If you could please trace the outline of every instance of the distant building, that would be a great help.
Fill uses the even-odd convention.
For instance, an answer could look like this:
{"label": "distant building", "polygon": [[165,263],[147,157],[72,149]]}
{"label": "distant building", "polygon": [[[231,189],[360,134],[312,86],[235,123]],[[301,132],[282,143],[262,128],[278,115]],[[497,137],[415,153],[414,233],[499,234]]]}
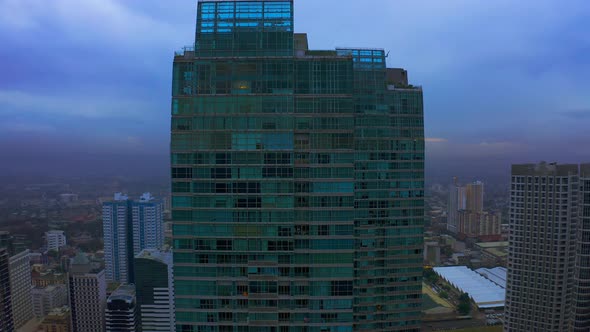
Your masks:
{"label": "distant building", "polygon": [[505,332],[526,332],[530,331],[559,332],[569,330],[573,307],[577,233],[579,206],[579,178],[578,165],[539,164],[512,165],[510,205],[510,244],[509,248],[505,318]]}
{"label": "distant building", "polygon": [[32,295],[33,313],[35,317],[40,318],[44,317],[51,311],[56,308],[58,308],[68,304],[68,299],[67,288],[65,284],[60,285],[51,285],[43,288],[41,287],[36,287],[32,289]]}
{"label": "distant building", "polygon": [[105,271],[93,265],[84,254],[79,253],[71,262],[68,284],[72,317],[72,332],[104,332],[105,328],[105,323],[104,319],[106,299],[106,288]]}
{"label": "distant building", "polygon": [[9,258],[10,285],[12,313],[14,325],[14,329],[18,329],[24,325],[33,318],[31,290],[31,271],[29,255],[29,250],[25,250]]}
{"label": "distant building", "polygon": [[10,286],[9,255],[7,247],[0,247],[0,332],[7,332],[14,331],[14,325],[12,315],[12,311],[11,290]]}
{"label": "distant building", "polygon": [[131,204],[133,243],[133,256],[137,255],[144,249],[157,249],[162,248],[164,241],[164,229],[163,206],[162,202],[157,200],[149,193],[144,193],[138,201],[133,201]]}
{"label": "distant building", "polygon": [[474,249],[480,252],[481,261],[484,266],[493,267],[506,267],[507,265],[508,250],[509,242],[507,241],[501,241],[499,242],[485,242],[475,243]]}
{"label": "distant building", "polygon": [[133,268],[133,256],[145,249],[157,249],[163,246],[164,240],[163,210],[161,201],[156,200],[148,193],[144,193],[138,201],[130,201],[127,195],[116,193],[113,200],[103,203],[103,226],[105,253],[106,274],[107,280],[113,282],[130,283],[134,281]]}
{"label": "distant building", "polygon": [[135,285],[121,285],[111,294],[107,300],[106,311],[106,332],[123,332],[127,331],[132,332],[139,331],[139,316],[136,298]]}
{"label": "distant building", "polygon": [[452,233],[456,234],[458,230],[458,211],[466,209],[466,201],[465,188],[458,184],[458,180],[455,176],[452,183],[449,188],[449,200],[447,218],[447,229]]}
{"label": "distant building", "polygon": [[458,218],[457,233],[462,234],[468,237],[475,237],[491,235],[496,235],[501,236],[501,217],[500,213],[485,212],[483,211],[478,212],[476,211],[463,210],[458,212]]}
{"label": "distant building", "polygon": [[128,196],[119,193],[115,193],[113,201],[104,202],[102,208],[104,247],[106,276],[106,280],[110,282],[127,282],[131,279],[130,272],[130,267],[131,249],[129,246],[130,241],[129,236],[131,229],[129,214],[130,214],[128,200]]}
{"label": "distant building", "polygon": [[70,204],[74,203],[78,201],[78,195],[76,194],[66,193],[64,194],[60,194],[59,197],[60,202],[64,203],[65,204]]}
{"label": "distant building", "polygon": [[424,244],[424,260],[426,264],[435,265],[441,264],[440,263],[440,259],[441,249],[440,244],[436,241],[425,241]]}
{"label": "distant building", "polygon": [[465,205],[465,210],[476,212],[483,212],[484,183],[480,181],[476,181],[468,184],[465,187],[465,198],[466,196]]}
{"label": "distant building", "polygon": [[71,314],[70,310],[67,306],[63,306],[65,307],[56,308],[49,312],[47,316],[43,320],[40,325],[38,331],[41,332],[72,332],[71,323]]}
{"label": "distant building", "polygon": [[64,233],[64,231],[57,230],[53,230],[45,233],[47,249],[49,251],[53,250],[58,251],[62,247],[66,246],[66,237]]}
{"label": "distant building", "polygon": [[171,331],[175,330],[174,284],[173,277],[172,252],[149,249],[145,249],[140,254],[135,257],[137,302],[140,311],[141,325],[142,332],[158,332]]}

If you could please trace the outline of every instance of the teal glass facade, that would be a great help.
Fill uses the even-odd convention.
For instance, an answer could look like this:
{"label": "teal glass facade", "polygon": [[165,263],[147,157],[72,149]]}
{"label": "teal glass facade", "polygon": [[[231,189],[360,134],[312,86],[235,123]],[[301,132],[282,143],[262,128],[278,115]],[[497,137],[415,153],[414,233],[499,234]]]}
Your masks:
{"label": "teal glass facade", "polygon": [[195,48],[176,53],[173,76],[171,163],[174,264],[177,331],[418,331],[421,305],[424,139],[421,89],[409,86],[395,88],[388,82],[384,50],[355,50],[313,51],[294,46],[303,35],[293,33],[293,1],[199,1]]}

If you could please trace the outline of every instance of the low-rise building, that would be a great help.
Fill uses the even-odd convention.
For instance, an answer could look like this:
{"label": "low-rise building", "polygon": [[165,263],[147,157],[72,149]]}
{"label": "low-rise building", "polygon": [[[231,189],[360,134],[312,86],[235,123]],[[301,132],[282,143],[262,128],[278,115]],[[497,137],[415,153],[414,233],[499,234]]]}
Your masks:
{"label": "low-rise building", "polygon": [[47,250],[49,251],[53,250],[58,252],[60,248],[65,246],[66,244],[66,237],[64,231],[58,230],[52,230],[45,233]]}
{"label": "low-rise building", "polygon": [[67,306],[63,306],[65,307],[56,308],[49,312],[47,316],[43,320],[40,325],[38,331],[41,332],[71,332],[71,314],[70,310]]}
{"label": "low-rise building", "polygon": [[33,312],[35,317],[40,318],[44,317],[51,311],[56,308],[61,307],[68,304],[67,292],[67,288],[65,284],[57,285],[50,285],[46,287],[37,287],[33,288],[32,293]]}

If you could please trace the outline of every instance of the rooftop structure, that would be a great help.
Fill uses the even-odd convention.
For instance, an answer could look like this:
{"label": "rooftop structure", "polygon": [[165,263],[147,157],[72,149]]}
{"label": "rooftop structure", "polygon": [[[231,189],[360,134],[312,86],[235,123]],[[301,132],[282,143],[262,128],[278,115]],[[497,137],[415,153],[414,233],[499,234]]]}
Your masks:
{"label": "rooftop structure", "polygon": [[138,310],[136,302],[136,293],[134,285],[122,285],[110,295],[107,301],[106,308],[106,331],[109,332],[126,332],[124,331],[134,332],[139,330],[139,325]]}
{"label": "rooftop structure", "polygon": [[475,270],[476,272],[490,280],[499,286],[505,289],[506,287],[507,269],[503,267],[497,267],[493,268],[482,268]]}
{"label": "rooftop structure", "polygon": [[477,306],[482,309],[491,308],[499,308],[504,307],[505,289],[478,273],[464,266],[454,266],[450,267],[436,267],[432,269],[445,280],[462,292],[467,293]]}

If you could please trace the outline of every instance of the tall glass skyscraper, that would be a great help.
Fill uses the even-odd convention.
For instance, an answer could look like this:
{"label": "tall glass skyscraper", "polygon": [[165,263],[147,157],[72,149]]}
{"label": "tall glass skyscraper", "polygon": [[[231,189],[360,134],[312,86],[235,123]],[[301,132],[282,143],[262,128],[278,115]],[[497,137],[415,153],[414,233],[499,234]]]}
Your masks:
{"label": "tall glass skyscraper", "polygon": [[195,47],[177,53],[174,60],[172,111],[172,205],[177,331],[420,331],[423,224],[424,216],[424,146],[422,89],[408,84],[405,70],[387,68],[383,49],[341,49],[325,51],[309,51],[306,34],[293,34],[293,1],[199,1]]}

